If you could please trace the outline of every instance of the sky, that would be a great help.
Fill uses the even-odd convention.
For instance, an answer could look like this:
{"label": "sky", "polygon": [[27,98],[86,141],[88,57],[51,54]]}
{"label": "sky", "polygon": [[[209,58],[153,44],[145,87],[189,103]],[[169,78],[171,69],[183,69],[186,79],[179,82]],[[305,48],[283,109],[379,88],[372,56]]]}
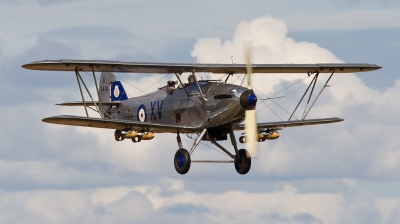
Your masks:
{"label": "sky", "polygon": [[[400,223],[400,196],[399,105],[400,84],[397,60],[400,56],[400,0],[371,0],[237,1],[169,1],[85,0],[81,1],[21,0],[0,0],[0,79],[2,127],[0,131],[0,223],[171,223],[181,219],[193,223],[266,223]],[[44,117],[66,114],[84,116],[83,108],[58,107],[56,103],[81,100],[74,73],[33,71],[21,69],[22,64],[45,59],[92,59],[149,62],[208,63],[243,63],[243,43],[246,39],[253,41],[254,63],[368,63],[380,65],[382,69],[373,72],[352,74],[336,74],[307,118],[344,117],[344,122],[329,125],[289,128],[281,130],[279,139],[260,143],[260,154],[258,159],[253,160],[250,172],[246,175],[237,174],[232,164],[193,164],[188,174],[178,175],[173,166],[173,159],[177,146],[174,134],[157,134],[153,140],[134,144],[129,141],[115,142],[112,130],[106,130],[54,125],[41,122]],[[254,80],[257,96],[266,98],[297,82],[294,87],[282,92],[285,97],[273,102],[259,103],[256,109],[259,122],[286,120],[311,80],[306,74],[265,75],[255,74]],[[143,91],[150,92],[163,85],[174,76],[117,74],[118,78],[131,84],[124,86],[130,96],[138,96]],[[219,159],[224,158],[205,141],[194,152],[193,159]],[[188,148],[194,143],[190,137],[182,136],[184,147]],[[323,73],[316,87],[321,87],[329,75]],[[88,75],[83,75],[94,94],[94,88]],[[230,141],[220,142],[231,150]],[[236,76],[231,81],[239,84],[241,79]],[[302,117],[300,111],[294,116]]]}

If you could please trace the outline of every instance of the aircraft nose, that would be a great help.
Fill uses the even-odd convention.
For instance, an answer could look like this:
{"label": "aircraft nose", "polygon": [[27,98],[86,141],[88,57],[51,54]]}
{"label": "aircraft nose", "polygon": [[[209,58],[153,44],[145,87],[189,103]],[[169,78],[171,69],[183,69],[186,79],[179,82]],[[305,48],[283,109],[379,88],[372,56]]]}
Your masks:
{"label": "aircraft nose", "polygon": [[247,90],[243,92],[240,97],[240,103],[243,108],[247,110],[254,110],[257,102],[257,98],[253,90]]}

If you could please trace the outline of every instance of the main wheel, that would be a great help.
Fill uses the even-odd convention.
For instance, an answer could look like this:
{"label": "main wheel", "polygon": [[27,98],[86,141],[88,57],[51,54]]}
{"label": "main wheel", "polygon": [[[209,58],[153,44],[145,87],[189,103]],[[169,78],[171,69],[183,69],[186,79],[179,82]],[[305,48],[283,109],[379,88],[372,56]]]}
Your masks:
{"label": "main wheel", "polygon": [[240,149],[239,152],[240,159],[237,159],[235,162],[235,168],[238,173],[243,175],[248,173],[251,167],[251,160],[250,153],[245,149]]}
{"label": "main wheel", "polygon": [[191,163],[191,160],[189,152],[185,149],[182,148],[178,150],[177,151],[174,158],[174,164],[176,171],[180,174],[185,174],[189,171]]}
{"label": "main wheel", "polygon": [[124,135],[121,134],[123,133],[119,130],[116,130],[114,134],[115,138],[116,141],[120,141],[124,140]]}
{"label": "main wheel", "polygon": [[132,138],[132,142],[135,143],[142,141],[141,140],[141,136],[136,136]]}

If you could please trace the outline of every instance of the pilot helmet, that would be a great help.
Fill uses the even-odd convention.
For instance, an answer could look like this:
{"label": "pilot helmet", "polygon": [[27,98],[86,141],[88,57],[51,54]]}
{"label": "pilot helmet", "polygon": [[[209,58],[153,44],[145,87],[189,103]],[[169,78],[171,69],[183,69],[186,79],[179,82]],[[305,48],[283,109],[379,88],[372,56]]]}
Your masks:
{"label": "pilot helmet", "polygon": [[190,75],[188,78],[188,82],[191,83],[195,82],[194,81],[194,75]]}

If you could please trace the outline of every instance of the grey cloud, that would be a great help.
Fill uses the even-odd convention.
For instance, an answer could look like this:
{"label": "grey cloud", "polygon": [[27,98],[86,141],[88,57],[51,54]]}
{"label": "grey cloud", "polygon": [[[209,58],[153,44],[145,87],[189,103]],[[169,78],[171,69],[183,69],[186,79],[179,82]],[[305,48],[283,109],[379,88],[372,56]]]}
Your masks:
{"label": "grey cloud", "polygon": [[284,216],[283,216],[279,213],[273,213],[269,215],[265,215],[260,217],[260,221],[276,223],[295,223],[314,224],[322,224],[323,222],[315,217],[308,213],[300,213],[290,217]]}
{"label": "grey cloud", "polygon": [[[63,4],[75,1],[78,1],[76,0],[34,0],[36,3],[42,6],[49,6],[57,4]],[[7,4],[20,5],[25,4],[30,1],[26,0],[0,0],[0,4]]]}
{"label": "grey cloud", "polygon": [[[125,54],[118,54],[114,59],[119,61],[123,61],[142,62],[160,62],[160,58],[156,56],[146,53],[139,52],[137,53],[129,54],[123,53]],[[145,75],[148,77],[148,74]]]}
{"label": "grey cloud", "polygon": [[79,40],[101,41],[110,40],[114,41],[131,40],[135,38],[133,34],[121,27],[113,26],[107,26],[85,25],[87,26],[72,27],[62,28],[54,30],[49,31],[39,34],[41,36],[50,37],[58,39],[74,40],[81,39]]}
{"label": "grey cloud", "polygon": [[400,4],[400,0],[367,0],[340,0],[335,2],[341,2],[349,4],[358,5],[360,5],[366,3],[378,3],[382,4],[386,6],[390,6],[397,5],[399,2]]}
{"label": "grey cloud", "polygon": [[[60,43],[58,42],[50,41],[44,38],[39,38],[35,46],[24,54],[11,58],[5,58],[1,63],[0,69],[2,82],[3,87],[8,87],[7,90],[24,91],[28,91],[32,88],[36,89],[52,87],[69,87],[70,76],[67,76],[65,72],[54,72],[32,71],[21,68],[22,65],[28,63],[35,61],[47,59],[77,58],[80,55],[78,50]],[[25,94],[25,97],[29,97],[29,94]],[[22,96],[20,100],[25,99]]]}
{"label": "grey cloud", "polygon": [[196,40],[195,38],[177,38],[175,39],[171,39],[163,40],[167,42],[168,42],[162,53],[163,57],[163,61],[168,62],[175,63],[179,62],[180,63],[194,63],[194,59],[190,54],[191,49],[192,51],[192,47]]}
{"label": "grey cloud", "polygon": [[197,213],[209,213],[210,211],[209,209],[201,205],[197,205],[190,203],[180,203],[167,207],[165,210],[165,212],[170,213],[182,214]]}

